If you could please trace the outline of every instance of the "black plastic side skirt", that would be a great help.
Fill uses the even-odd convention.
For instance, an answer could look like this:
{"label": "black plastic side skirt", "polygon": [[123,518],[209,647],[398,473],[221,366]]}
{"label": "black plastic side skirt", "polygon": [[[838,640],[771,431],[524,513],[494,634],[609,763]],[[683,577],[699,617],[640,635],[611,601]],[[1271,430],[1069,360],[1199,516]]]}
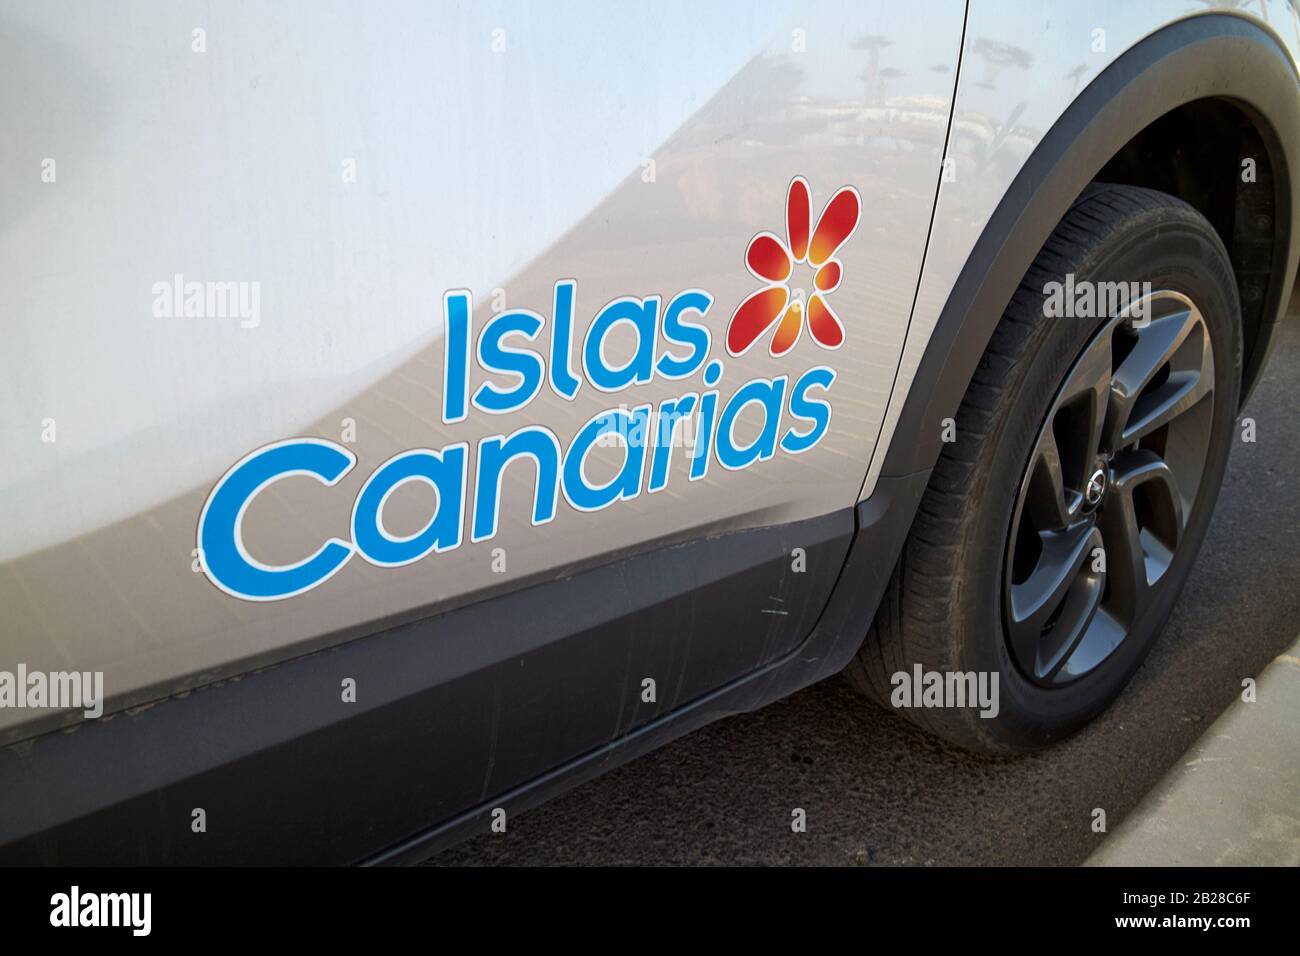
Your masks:
{"label": "black plastic side skirt", "polygon": [[[756,707],[840,669],[861,642],[926,481],[918,477],[888,482],[863,506],[792,524],[728,534],[647,553],[326,650],[145,707],[30,740],[0,752],[0,864],[337,863],[418,858],[486,826],[492,807],[516,811],[728,713]],[[344,677],[356,680],[356,703],[344,703],[339,688]],[[642,701],[642,679],[657,680],[657,701]],[[791,551],[804,549],[804,571],[794,571]],[[202,810],[206,832],[194,832],[195,810]],[[484,666],[483,648],[492,647],[496,662]]]}
{"label": "black plastic side skirt", "polygon": [[929,479],[929,470],[900,478],[881,478],[871,498],[849,511],[855,523],[851,546],[827,603],[808,639],[781,659],[643,727],[612,744],[576,759],[540,778],[414,836],[365,861],[372,864],[413,863],[489,828],[491,810],[503,806],[509,815],[527,809],[723,717],[758,708],[839,672],[859,649],[877,609]]}

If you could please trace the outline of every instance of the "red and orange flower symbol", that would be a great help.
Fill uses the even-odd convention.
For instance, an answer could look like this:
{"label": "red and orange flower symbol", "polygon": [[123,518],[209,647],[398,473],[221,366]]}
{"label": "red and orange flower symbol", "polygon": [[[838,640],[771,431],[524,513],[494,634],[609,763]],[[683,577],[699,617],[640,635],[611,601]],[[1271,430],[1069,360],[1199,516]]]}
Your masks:
{"label": "red and orange flower symbol", "polygon": [[813,273],[811,294],[807,295],[807,324],[813,340],[823,348],[836,349],[844,342],[844,326],[825,298],[839,286],[844,269],[834,255],[855,230],[862,206],[858,192],[851,186],[841,187],[825,206],[810,239],[811,195],[807,181],[797,175],[789,185],[786,207],[787,243],[771,232],[760,232],[751,240],[744,259],[750,273],[769,284],[746,298],[737,308],[728,325],[726,345],[731,356],[744,355],[775,323],[776,329],[768,348],[772,356],[782,356],[796,345],[804,324],[804,307],[799,296],[792,295],[791,285],[797,266],[806,263]]}

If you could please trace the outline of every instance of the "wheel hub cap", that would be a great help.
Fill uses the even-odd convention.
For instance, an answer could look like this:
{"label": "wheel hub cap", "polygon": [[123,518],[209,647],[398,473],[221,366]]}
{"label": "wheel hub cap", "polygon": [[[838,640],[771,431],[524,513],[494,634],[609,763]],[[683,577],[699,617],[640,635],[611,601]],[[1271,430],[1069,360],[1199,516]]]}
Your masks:
{"label": "wheel hub cap", "polygon": [[1083,494],[1083,508],[1089,513],[1095,511],[1102,501],[1108,486],[1108,480],[1106,468],[1098,467],[1089,478]]}

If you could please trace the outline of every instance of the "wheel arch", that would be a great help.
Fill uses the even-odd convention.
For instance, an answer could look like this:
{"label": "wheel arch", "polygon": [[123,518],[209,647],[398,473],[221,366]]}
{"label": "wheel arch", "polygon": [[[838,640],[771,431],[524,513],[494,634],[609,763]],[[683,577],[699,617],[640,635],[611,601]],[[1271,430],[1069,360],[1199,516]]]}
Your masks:
{"label": "wheel arch", "polygon": [[[1121,55],[1078,95],[1038,144],[996,207],[952,288],[911,383],[880,473],[885,476],[908,475],[932,467],[941,449],[942,422],[959,408],[974,371],[1011,296],[1053,229],[1090,182],[1101,180],[1170,189],[1208,216],[1232,255],[1243,302],[1246,346],[1242,402],[1259,375],[1292,285],[1300,235],[1300,201],[1296,179],[1300,166],[1300,83],[1289,55],[1274,37],[1252,21],[1230,14],[1205,14],[1174,23],[1145,38]],[[1188,121],[1208,111],[1236,117],[1235,139],[1208,143],[1217,160],[1214,171],[1199,169],[1185,157],[1175,163],[1167,151],[1186,147]],[[1245,144],[1260,150],[1255,192],[1240,190],[1240,150]],[[1222,157],[1233,152],[1232,191],[1212,179],[1227,176]],[[1164,149],[1166,162],[1146,165],[1152,150]]]}

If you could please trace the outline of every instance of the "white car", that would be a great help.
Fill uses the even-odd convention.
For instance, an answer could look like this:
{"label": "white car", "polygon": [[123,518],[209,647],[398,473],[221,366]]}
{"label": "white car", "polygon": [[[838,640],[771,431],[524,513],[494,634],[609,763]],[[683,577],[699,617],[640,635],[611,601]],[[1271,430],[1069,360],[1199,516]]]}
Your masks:
{"label": "white car", "polygon": [[[754,708],[843,670],[869,697],[968,749],[1009,754],[1052,745],[1096,716],[1119,694],[1160,633],[1204,539],[1242,406],[1258,378],[1294,279],[1300,221],[1300,16],[1289,2],[970,3],[330,4],[4,3],[5,59],[14,77],[4,108],[0,448],[0,862],[381,862],[413,860],[725,714]],[[195,839],[195,807],[221,823],[221,840]]]}

